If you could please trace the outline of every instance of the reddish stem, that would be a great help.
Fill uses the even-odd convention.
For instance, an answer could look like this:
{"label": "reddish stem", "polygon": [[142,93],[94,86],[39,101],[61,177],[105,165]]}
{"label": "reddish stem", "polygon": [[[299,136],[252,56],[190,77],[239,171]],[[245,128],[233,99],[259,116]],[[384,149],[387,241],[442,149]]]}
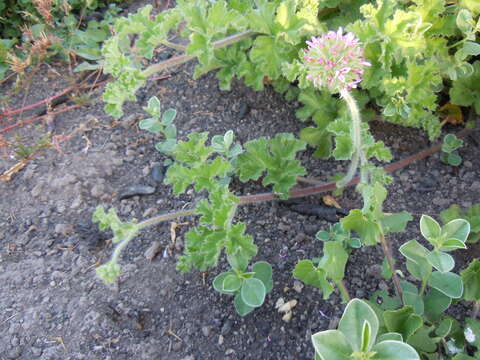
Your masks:
{"label": "reddish stem", "polygon": [[[71,91],[78,89],[90,88],[90,90],[96,87],[101,86],[111,80],[105,80],[100,82],[96,82],[92,85],[86,84],[75,86],[70,87],[57,94],[45,99],[30,105],[28,105],[18,109],[4,112],[5,113],[0,114],[0,121],[3,116],[7,117],[33,108],[49,102],[57,98],[62,96]],[[7,132],[13,129],[23,125],[31,123],[35,121],[43,118],[48,115],[55,115],[78,107],[81,105],[74,105],[58,111],[30,118],[31,119],[22,120],[14,124],[0,130],[0,134]],[[159,76],[148,80],[150,81],[161,80],[171,77],[169,74],[164,76]]]}
{"label": "reddish stem", "polygon": [[[418,153],[405,158],[384,167],[385,171],[390,173],[406,166],[416,161],[424,158],[434,153],[440,149],[443,143],[444,142],[438,142],[438,143]],[[335,181],[321,185],[317,185],[299,189],[294,189],[290,191],[289,198],[303,197],[320,193],[331,191],[337,189]],[[278,195],[271,193],[263,193],[259,194],[240,196],[240,203],[252,203],[278,199]],[[459,138],[463,138],[473,131],[472,129],[465,128],[455,135]],[[345,187],[355,185],[360,181],[360,177],[357,176],[350,181]]]}
{"label": "reddish stem", "polygon": [[[23,112],[34,108],[41,105],[46,104],[52,101],[57,98],[61,97],[67,93],[76,89],[85,87],[85,85],[74,85],[76,86],[71,86],[56,94],[52,96],[29,105],[23,106],[17,109],[4,111],[3,113],[0,113],[0,120],[4,117],[9,117],[18,113],[22,113]],[[96,72],[93,72],[86,77],[85,80],[87,80]]]}
{"label": "reddish stem", "polygon": [[74,109],[81,107],[83,105],[77,104],[70,106],[57,111],[52,112],[42,115],[23,120],[20,121],[3,129],[0,130],[0,134],[6,132],[15,128],[21,126],[31,123],[32,123],[43,118],[47,116],[55,115]]}

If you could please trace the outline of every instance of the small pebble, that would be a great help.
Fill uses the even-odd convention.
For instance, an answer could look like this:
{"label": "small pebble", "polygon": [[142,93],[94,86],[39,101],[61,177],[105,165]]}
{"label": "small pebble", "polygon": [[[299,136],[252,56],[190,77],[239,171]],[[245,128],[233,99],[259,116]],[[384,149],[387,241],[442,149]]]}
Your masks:
{"label": "small pebble", "polygon": [[153,166],[151,173],[152,178],[157,182],[160,183],[163,181],[164,177],[165,170],[164,166],[160,164],[157,164]]}
{"label": "small pebble", "polygon": [[161,247],[161,243],[158,241],[154,241],[149,248],[145,251],[144,255],[147,260],[152,261],[155,257],[160,251]]}
{"label": "small pebble", "polygon": [[201,331],[203,335],[203,336],[208,337],[210,334],[211,328],[208,326],[202,326]]}
{"label": "small pebble", "polygon": [[130,198],[134,196],[149,195],[154,193],[155,192],[155,188],[150,186],[142,185],[131,185],[126,188],[121,192],[119,196],[119,200],[122,200]]}
{"label": "small pebble", "polygon": [[295,280],[294,283],[293,288],[297,293],[301,293],[303,289],[304,286],[303,283],[297,280]]}
{"label": "small pebble", "polygon": [[232,328],[232,321],[228,319],[227,319],[223,325],[220,332],[222,336],[223,335],[227,335],[231,332]]}

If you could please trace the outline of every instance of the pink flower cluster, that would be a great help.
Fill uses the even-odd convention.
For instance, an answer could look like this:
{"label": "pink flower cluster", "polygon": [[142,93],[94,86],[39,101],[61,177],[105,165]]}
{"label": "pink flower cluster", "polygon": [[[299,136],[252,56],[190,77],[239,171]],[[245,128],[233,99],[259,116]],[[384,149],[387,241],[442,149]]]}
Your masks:
{"label": "pink flower cluster", "polygon": [[343,90],[350,90],[356,88],[358,84],[362,79],[365,66],[372,66],[365,59],[363,55],[363,49],[361,48],[358,40],[353,33],[343,34],[343,29],[340,27],[337,32],[331,31],[319,37],[312,37],[311,41],[307,41],[308,48],[305,50],[304,63],[307,69],[307,79],[311,80],[316,88],[326,88],[332,93],[337,93]]}

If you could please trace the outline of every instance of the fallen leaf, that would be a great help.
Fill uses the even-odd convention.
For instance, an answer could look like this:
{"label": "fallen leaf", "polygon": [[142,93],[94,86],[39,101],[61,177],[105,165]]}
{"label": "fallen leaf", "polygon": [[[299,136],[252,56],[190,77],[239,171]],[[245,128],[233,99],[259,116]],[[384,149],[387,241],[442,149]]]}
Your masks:
{"label": "fallen leaf", "polygon": [[341,207],[338,203],[333,196],[330,195],[326,195],[322,197],[322,199],[325,205],[332,206],[333,206],[338,209],[341,209]]}
{"label": "fallen leaf", "polygon": [[460,125],[464,123],[463,115],[461,109],[458,105],[447,103],[440,108],[441,114],[443,121],[454,125]]}
{"label": "fallen leaf", "polygon": [[0,180],[6,182],[10,181],[13,175],[18,172],[20,171],[26,166],[27,162],[26,160],[23,160],[18,163],[12,166],[11,168],[4,172],[4,174],[0,176]]}

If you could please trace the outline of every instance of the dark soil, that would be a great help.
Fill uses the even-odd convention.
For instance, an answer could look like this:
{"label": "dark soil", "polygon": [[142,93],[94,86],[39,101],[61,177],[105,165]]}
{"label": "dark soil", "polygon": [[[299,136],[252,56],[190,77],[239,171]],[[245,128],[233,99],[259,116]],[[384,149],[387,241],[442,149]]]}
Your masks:
{"label": "dark soil", "polygon": [[[123,273],[117,286],[108,287],[95,276],[95,266],[108,260],[112,252],[109,233],[100,232],[90,219],[96,206],[115,207],[122,219],[144,219],[160,213],[192,206],[196,196],[193,192],[178,198],[173,196],[170,187],[156,182],[151,175],[152,168],[166,159],[153,148],[157,140],[153,135],[139,130],[137,124],[145,115],[142,108],[150,96],[157,95],[165,109],[173,107],[178,111],[176,123],[181,140],[191,131],[209,131],[211,136],[233,129],[240,142],[281,132],[297,133],[303,126],[293,115],[298,103],[288,103],[270,87],[256,93],[238,81],[229,92],[219,91],[214,72],[192,81],[193,64],[186,64],[170,79],[153,82],[139,92],[139,103],[127,104],[124,117],[116,121],[104,114],[101,102],[58,115],[55,120],[54,134],[69,134],[80,128],[58,151],[51,149],[42,152],[8,182],[0,183],[0,212],[0,359],[159,359],[178,360],[235,359],[313,359],[310,334],[332,327],[344,311],[338,292],[325,302],[317,289],[296,285],[291,271],[299,260],[321,255],[322,244],[315,240],[315,232],[332,224],[325,220],[299,214],[276,201],[241,207],[236,218],[247,223],[248,233],[254,236],[259,252],[254,260],[266,260],[274,266],[274,287],[263,306],[244,318],[236,314],[231,299],[212,291],[212,279],[227,266],[225,261],[206,274],[195,272],[183,275],[176,271],[175,263],[182,250],[183,236],[196,219],[186,217],[177,232],[176,248],[173,253],[163,251],[170,243],[170,223],[147,229],[132,242],[122,256]],[[466,207],[480,202],[480,162],[477,130],[460,151],[464,163],[458,168],[443,165],[436,154],[396,172],[385,207],[386,212],[408,211],[417,214],[436,214],[454,203]],[[390,282],[381,278],[382,249],[378,246],[354,251],[349,259],[346,283],[352,297],[367,297],[378,289],[392,288]],[[429,141],[423,132],[383,123],[371,123],[376,138],[384,140],[398,160],[428,147]],[[43,66],[28,92],[27,103],[38,101],[68,86],[59,76],[48,77],[48,68]],[[346,168],[347,163],[312,159],[311,149],[300,155],[310,177],[325,180]],[[47,132],[47,124],[42,122],[22,127],[8,135],[18,135],[26,141],[37,139]],[[156,186],[156,194],[119,200],[122,189],[135,184]],[[286,323],[274,308],[278,298],[299,300],[290,321]],[[402,242],[419,237],[418,223],[419,216],[415,216],[406,233],[391,236],[395,250]],[[458,271],[480,253],[479,244],[455,253]],[[360,197],[352,188],[335,199],[347,210],[361,206]],[[235,184],[234,189],[238,195],[266,191],[259,183]],[[161,244],[160,254],[151,261],[144,254],[155,240]],[[0,172],[7,170],[16,162],[6,152],[0,160]],[[460,305],[453,310],[460,319],[465,315],[466,308]],[[12,108],[21,106],[24,94],[14,97]],[[321,204],[321,195],[305,199],[308,203]],[[10,90],[8,82],[0,88],[3,95]],[[2,119],[2,128],[11,122]],[[59,74],[67,70],[56,68]],[[432,189],[425,185],[434,182]]]}

